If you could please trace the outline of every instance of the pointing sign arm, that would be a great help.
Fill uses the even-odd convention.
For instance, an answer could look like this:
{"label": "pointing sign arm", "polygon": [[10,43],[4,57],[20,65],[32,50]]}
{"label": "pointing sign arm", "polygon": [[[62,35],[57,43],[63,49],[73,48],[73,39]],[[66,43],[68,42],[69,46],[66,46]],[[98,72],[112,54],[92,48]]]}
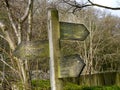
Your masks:
{"label": "pointing sign arm", "polygon": [[78,40],[82,41],[86,39],[86,38],[89,34],[89,32],[87,28],[86,29],[85,25],[81,24],[70,23],[64,22],[60,22],[60,33],[61,39],[65,40],[63,39],[68,40]]}

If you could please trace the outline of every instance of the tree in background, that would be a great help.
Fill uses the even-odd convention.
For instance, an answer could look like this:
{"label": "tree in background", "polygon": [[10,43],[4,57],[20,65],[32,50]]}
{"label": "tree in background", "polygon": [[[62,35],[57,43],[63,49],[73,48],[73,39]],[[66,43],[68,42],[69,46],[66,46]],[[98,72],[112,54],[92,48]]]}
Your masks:
{"label": "tree in background", "polygon": [[[1,32],[0,37],[7,41],[9,45],[10,49],[10,56],[12,57],[11,59],[14,64],[12,67],[15,68],[16,71],[20,77],[21,80],[24,87],[22,87],[26,90],[30,89],[31,88],[30,81],[29,69],[29,65],[27,60],[24,61],[19,59],[19,58],[14,57],[13,52],[20,43],[22,42],[23,38],[23,33],[26,32],[26,40],[29,41],[31,40],[32,26],[32,18],[33,12],[32,14],[33,8],[33,0],[29,0],[27,3],[27,1],[23,2],[25,1],[17,1],[19,2],[7,0],[5,0],[0,1],[4,4],[4,8],[2,7],[3,8],[2,11],[4,10],[6,12],[2,12],[7,14],[7,17],[6,18],[10,21],[8,22],[3,21],[5,22],[5,23],[1,22],[0,23]],[[23,30],[23,27],[26,22],[28,27],[26,27],[27,31]],[[9,24],[9,26],[5,24],[6,23],[10,23]],[[23,7],[21,8],[20,4],[21,6],[23,3]],[[18,66],[16,67],[14,67],[14,66]]]}
{"label": "tree in background", "polygon": [[[87,9],[83,9],[74,13],[75,14],[68,12],[62,13],[64,17],[63,18],[61,14],[61,21],[65,21],[81,23],[85,24],[90,32],[90,34],[88,38],[83,42],[78,42],[80,53],[84,59],[86,63],[86,71],[87,73],[92,72],[90,73],[100,72],[108,69],[109,68],[111,70],[116,70],[115,67],[118,68],[118,65],[111,67],[113,66],[109,66],[107,67],[108,62],[111,62],[112,65],[112,60],[114,65],[115,61],[110,59],[111,55],[116,55],[117,58],[119,57],[118,53],[119,43],[118,44],[119,35],[116,34],[119,33],[119,17],[111,16],[113,15],[103,12],[94,9],[92,8]],[[75,47],[78,51],[78,47],[76,46]],[[103,57],[107,57],[106,59]],[[111,57],[114,58],[114,56]],[[118,59],[115,60],[119,61],[118,60]],[[116,45],[118,46],[113,46]],[[105,66],[104,68],[102,67]],[[105,63],[106,61],[106,65]],[[110,47],[112,48],[109,48]]]}
{"label": "tree in background", "polygon": [[[29,70],[31,62],[27,62],[30,60],[21,60],[15,56],[14,57],[15,52],[18,48],[21,43],[24,42],[34,41],[41,40],[47,40],[47,5],[45,0],[35,0],[33,4],[33,0],[24,0],[18,1],[14,0],[3,0],[1,1],[0,2],[1,5],[0,10],[0,22],[1,20],[0,27],[0,36],[4,42],[6,42],[8,43],[1,46],[2,51],[4,46],[5,47],[9,48],[9,51],[5,51],[11,56],[11,62],[12,60],[13,64],[9,64],[17,71],[18,71],[17,75],[19,75],[19,80],[20,78],[22,82],[25,86],[28,83],[30,83],[29,78],[30,80]],[[46,66],[47,65],[42,64],[39,66],[43,67],[43,65],[45,66],[45,70],[47,70],[48,69],[48,65]],[[39,60],[33,60],[31,61],[37,62]],[[41,61],[39,62],[43,62],[45,61]],[[46,68],[47,66],[47,69]]]}
{"label": "tree in background", "polygon": [[[97,71],[101,71],[106,69],[107,64],[103,64],[106,62],[111,61],[114,59],[114,55],[116,55],[116,60],[118,60],[119,56],[119,38],[118,40],[119,35],[117,33],[119,30],[119,18],[114,17],[110,15],[104,14],[97,15],[99,11],[96,11],[92,9],[83,8],[85,7],[92,6],[98,6],[90,1],[88,2],[90,3],[84,3],[70,2],[70,0],[63,0],[65,1],[58,5],[62,6],[64,2],[68,4],[69,8],[69,10],[68,7],[64,5],[66,7],[62,7],[61,16],[61,17],[65,17],[60,20],[63,21],[68,21],[73,22],[84,23],[90,31],[90,35],[88,39],[84,42],[77,42],[76,41],[77,45],[72,45],[73,48],[74,46],[78,52],[79,49],[79,52],[84,58],[87,65],[86,69],[86,73],[92,73]],[[24,0],[19,1],[13,0],[1,0],[0,3],[5,3],[0,6],[0,8],[2,13],[5,18],[0,24],[1,28],[0,37],[7,41],[10,47],[9,54],[11,57],[12,63],[13,61],[12,67],[14,67],[17,72],[16,72],[19,76],[24,85],[27,85],[24,83],[29,83],[29,63],[27,60],[23,61],[15,57],[14,56],[12,52],[14,52],[18,46],[22,41],[40,40],[44,40],[47,39],[47,28],[46,30],[47,22],[47,15],[47,11],[46,9],[47,5],[45,0],[40,1],[36,0],[35,0],[34,9],[33,6],[33,0],[28,0],[30,1]],[[71,10],[73,7],[73,11],[77,18],[74,18],[74,15],[70,13],[66,13],[66,18],[63,13],[64,8],[68,10],[67,11]],[[116,67],[114,63],[110,63],[110,65],[114,68]],[[80,13],[78,10],[77,14],[75,11],[80,9]],[[57,7],[55,6],[53,5],[53,7]],[[27,71],[25,69],[26,67]],[[75,47],[78,46],[80,47]],[[109,48],[110,45],[110,50]]]}

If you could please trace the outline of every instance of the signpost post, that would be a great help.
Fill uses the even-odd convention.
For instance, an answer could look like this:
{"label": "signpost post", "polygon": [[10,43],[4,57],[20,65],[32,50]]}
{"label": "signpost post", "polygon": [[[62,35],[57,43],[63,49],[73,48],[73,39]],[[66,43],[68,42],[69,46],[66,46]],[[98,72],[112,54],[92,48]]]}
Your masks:
{"label": "signpost post", "polygon": [[60,44],[61,40],[80,40],[82,41],[86,39],[86,38],[89,34],[89,32],[86,27],[82,24],[69,23],[63,22],[59,22],[58,13],[59,12],[55,9],[49,9],[48,12],[48,30],[49,42],[49,46],[50,62],[50,78],[51,86],[51,90],[63,90],[63,85],[62,85],[63,83],[62,78],[69,77],[75,77],[79,76],[79,75],[82,71],[85,65],[85,64],[82,59],[81,59],[79,55],[75,54],[76,55],[62,56],[62,53],[60,53]]}
{"label": "signpost post", "polygon": [[64,90],[61,88],[63,88],[62,84],[62,80],[58,78],[58,72],[60,57],[60,48],[59,44],[60,36],[59,21],[58,22],[59,18],[58,20],[58,14],[57,10],[53,9],[50,9],[48,12],[48,29],[49,43],[50,58],[50,76],[51,90]]}
{"label": "signpost post", "polygon": [[84,61],[82,60],[78,54],[68,55],[69,56],[62,55],[64,54],[60,52],[62,47],[60,47],[61,42],[64,40],[69,40],[71,41],[78,40],[82,41],[86,39],[86,38],[89,34],[89,32],[86,27],[82,24],[69,23],[65,22],[59,22],[58,13],[59,12],[55,9],[49,9],[48,12],[48,30],[49,44],[48,41],[37,41],[25,42],[21,43],[14,53],[17,57],[24,60],[25,59],[29,60],[32,59],[38,58],[49,57],[50,55],[50,76],[51,90],[63,90],[63,83],[62,78],[73,77],[78,77],[81,73],[85,65]]}
{"label": "signpost post", "polygon": [[86,39],[86,38],[89,34],[89,32],[86,27],[82,24],[71,23],[65,22],[59,22],[58,13],[59,12],[55,9],[49,9],[48,12],[48,31],[49,43],[46,41],[37,41],[25,42],[21,43],[14,53],[17,57],[24,60],[25,59],[29,60],[41,57],[41,58],[45,57],[49,57],[50,55],[50,76],[51,90],[63,90],[63,83],[62,78],[71,77],[78,77],[81,73],[85,65],[84,61],[82,60],[78,54],[68,55],[69,56],[62,55],[64,54],[60,52],[62,47],[60,47],[61,42],[64,40],[68,40],[73,41],[78,40],[82,41]]}

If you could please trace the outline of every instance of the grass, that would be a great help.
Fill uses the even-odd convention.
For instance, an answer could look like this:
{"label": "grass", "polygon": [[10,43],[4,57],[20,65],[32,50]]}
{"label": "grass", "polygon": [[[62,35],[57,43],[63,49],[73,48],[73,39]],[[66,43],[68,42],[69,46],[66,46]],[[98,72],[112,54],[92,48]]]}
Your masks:
{"label": "grass", "polygon": [[64,88],[64,90],[120,90],[120,87],[118,86],[90,86],[92,87],[86,86],[81,86],[71,83],[67,83]]}
{"label": "grass", "polygon": [[[120,87],[118,86],[112,85],[114,86],[93,86],[91,87],[87,86],[83,86],[77,85],[73,83],[67,82],[64,87],[64,90],[120,90]],[[34,89],[35,90],[50,90],[50,81],[48,80],[34,80],[32,81],[32,85]]]}
{"label": "grass", "polygon": [[50,81],[48,80],[32,80],[32,85],[34,90],[50,90]]}

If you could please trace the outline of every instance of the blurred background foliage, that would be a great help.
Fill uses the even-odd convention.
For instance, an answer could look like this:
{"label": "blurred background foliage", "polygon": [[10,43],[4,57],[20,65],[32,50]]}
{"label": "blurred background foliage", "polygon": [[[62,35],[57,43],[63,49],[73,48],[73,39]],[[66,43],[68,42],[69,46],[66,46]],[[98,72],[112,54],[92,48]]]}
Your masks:
{"label": "blurred background foliage", "polygon": [[[94,8],[85,8],[76,12],[72,13],[70,8],[69,5],[64,5],[59,2],[55,4],[52,5],[57,8],[59,12],[59,21],[69,22],[76,23],[80,23],[84,24],[87,28],[89,30],[90,34],[85,41],[66,41],[62,40],[60,44],[61,48],[61,52],[63,55],[78,54],[81,56],[86,64],[86,66],[82,74],[86,74],[91,73],[93,74],[97,72],[114,71],[119,72],[120,70],[120,43],[120,17],[116,16],[114,16],[110,13],[101,11]],[[33,13],[33,20],[32,37],[32,41],[43,40],[48,40],[47,25],[47,8],[49,7],[45,0],[35,0],[34,4]],[[27,3],[27,0],[19,0],[21,1],[13,0],[9,0],[14,20],[17,24],[17,20],[16,17],[20,17],[20,15],[23,15],[24,10]],[[31,69],[35,70],[42,70],[45,72],[49,71],[49,59],[47,58],[43,58],[45,59],[37,58],[39,59],[35,59],[31,60]],[[10,22],[6,13],[7,13],[3,4],[2,0],[0,2],[0,21],[4,22],[6,24],[10,34],[13,40],[17,39],[13,36],[15,35],[12,30],[12,28],[10,24]],[[10,62],[11,65],[12,63],[9,58],[10,58],[11,52],[8,44],[4,39],[0,38],[0,54],[4,55],[4,60],[6,60],[6,62]],[[26,28],[27,22],[24,22],[22,32],[22,41],[26,41]],[[3,62],[0,62],[0,71],[2,71],[4,66]],[[2,34],[1,30],[0,29],[0,34]],[[69,89],[64,89],[67,90],[71,90]],[[93,89],[88,89],[91,90]]]}

